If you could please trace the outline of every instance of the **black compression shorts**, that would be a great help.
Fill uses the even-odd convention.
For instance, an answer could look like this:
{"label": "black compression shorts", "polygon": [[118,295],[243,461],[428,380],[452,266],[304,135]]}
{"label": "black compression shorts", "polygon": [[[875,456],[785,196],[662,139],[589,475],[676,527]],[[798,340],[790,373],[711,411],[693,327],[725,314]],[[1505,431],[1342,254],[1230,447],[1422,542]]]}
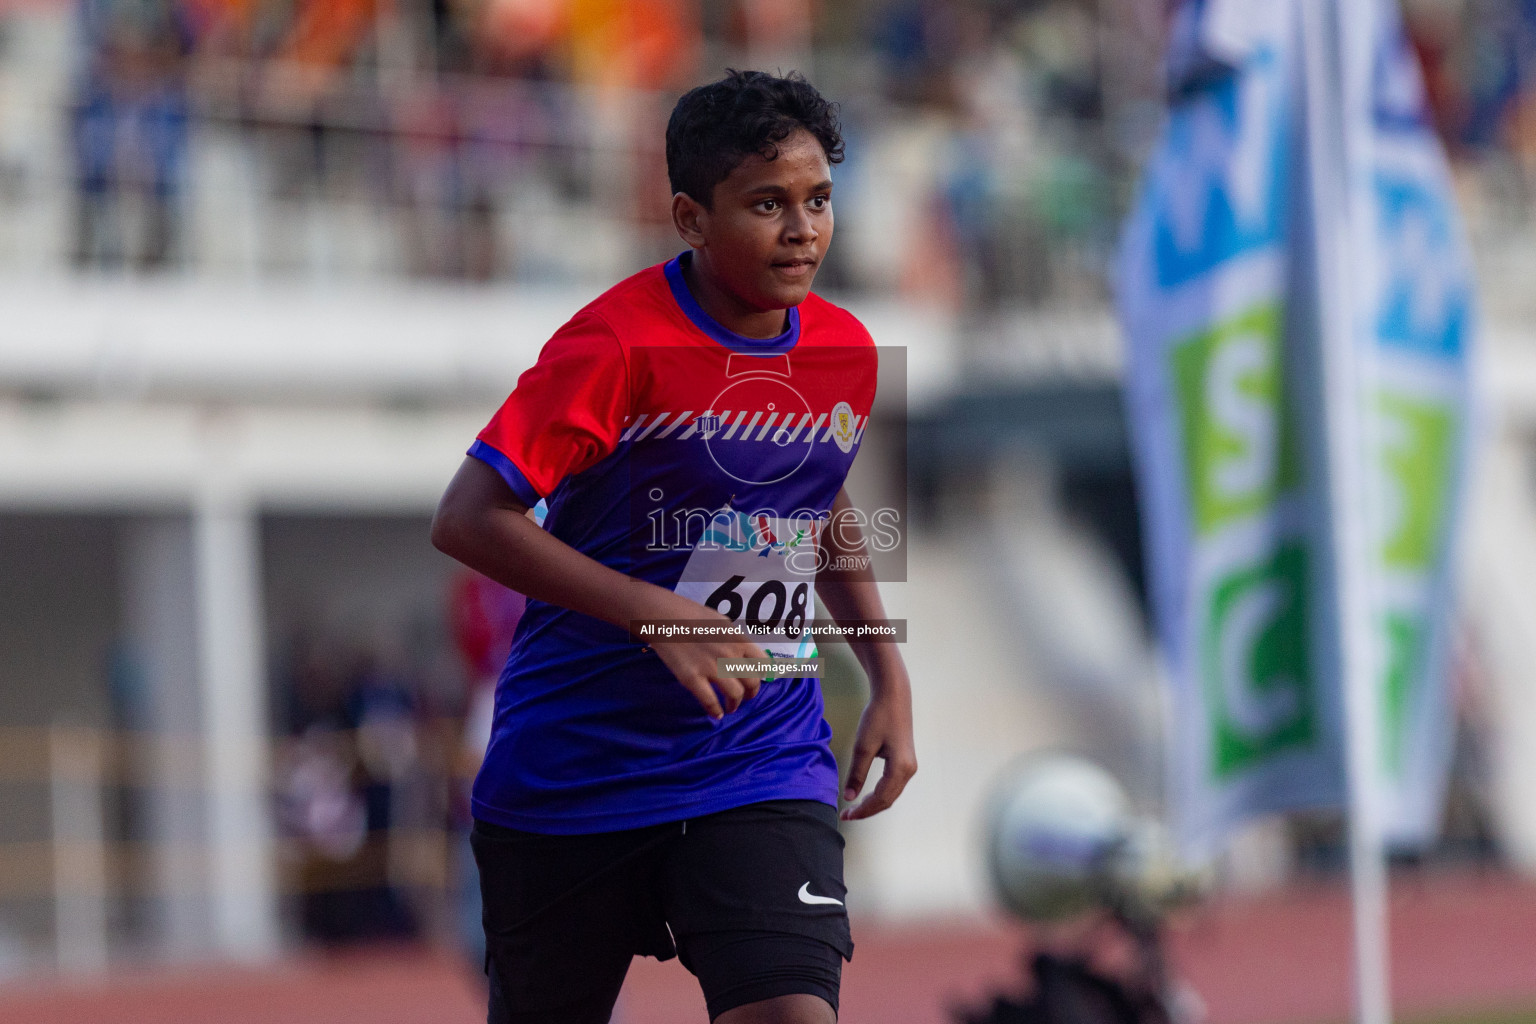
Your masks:
{"label": "black compression shorts", "polygon": [[595,835],[558,836],[521,832],[476,821],[471,840],[480,871],[490,987],[489,1024],[607,1024],[632,956],[679,957],[701,983],[711,1019],[737,1006],[794,993],[818,995],[837,1010],[841,962],[852,954],[842,875],[842,848],[835,809],[815,801],[770,801],[676,823]]}

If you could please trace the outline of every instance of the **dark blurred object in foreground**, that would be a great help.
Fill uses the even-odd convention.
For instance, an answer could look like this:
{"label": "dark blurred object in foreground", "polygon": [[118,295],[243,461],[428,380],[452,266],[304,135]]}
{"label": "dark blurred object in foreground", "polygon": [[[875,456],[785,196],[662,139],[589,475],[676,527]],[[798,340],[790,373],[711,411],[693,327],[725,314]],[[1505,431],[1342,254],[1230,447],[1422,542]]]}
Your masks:
{"label": "dark blurred object in foreground", "polygon": [[959,1018],[962,1024],[1169,1024],[1171,1019],[1162,999],[1153,992],[1128,985],[1097,972],[1085,961],[1042,953],[1032,956],[1029,969],[1033,982],[1032,994],[1026,1001],[1015,1001],[999,995],[986,1010],[964,1014]]}

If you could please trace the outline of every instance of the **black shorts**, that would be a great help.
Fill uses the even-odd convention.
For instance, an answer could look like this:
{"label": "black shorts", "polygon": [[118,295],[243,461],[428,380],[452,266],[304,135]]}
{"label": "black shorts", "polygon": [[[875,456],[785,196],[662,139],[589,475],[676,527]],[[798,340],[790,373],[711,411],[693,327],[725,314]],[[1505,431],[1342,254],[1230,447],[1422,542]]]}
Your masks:
{"label": "black shorts", "polygon": [[818,801],[767,801],[684,821],[619,832],[569,836],[528,833],[476,821],[470,838],[480,873],[490,992],[489,1024],[607,1024],[632,956],[645,954],[665,961],[675,955],[700,979],[711,1019],[733,1007],[793,993],[817,994],[837,1009],[841,962],[853,953],[842,874],[843,843],[835,809]]}

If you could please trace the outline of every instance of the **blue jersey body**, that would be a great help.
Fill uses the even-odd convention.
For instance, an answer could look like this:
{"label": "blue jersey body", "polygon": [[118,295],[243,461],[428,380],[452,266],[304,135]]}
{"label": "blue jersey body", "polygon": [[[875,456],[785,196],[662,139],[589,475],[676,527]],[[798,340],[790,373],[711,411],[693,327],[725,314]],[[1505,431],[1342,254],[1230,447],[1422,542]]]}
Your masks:
{"label": "blue jersey body", "polygon": [[[814,295],[788,313],[786,333],[773,340],[736,336],[711,320],[688,294],[677,259],[633,276],[593,302],[556,333],[469,452],[497,470],[525,503],[547,502],[543,528],[573,548],[620,572],[682,593],[758,630],[753,638],[775,656],[814,656],[815,644],[800,628],[812,621],[820,532],[857,452],[875,394],[876,353],[867,333],[851,315]],[[530,600],[498,684],[492,738],[472,795],[474,815],[489,822],[524,831],[577,834],[635,828],[771,799],[812,799],[836,805],[837,777],[817,679],[786,678],[766,680],[758,695],[719,722],[711,720],[644,641],[625,629],[546,603]]]}

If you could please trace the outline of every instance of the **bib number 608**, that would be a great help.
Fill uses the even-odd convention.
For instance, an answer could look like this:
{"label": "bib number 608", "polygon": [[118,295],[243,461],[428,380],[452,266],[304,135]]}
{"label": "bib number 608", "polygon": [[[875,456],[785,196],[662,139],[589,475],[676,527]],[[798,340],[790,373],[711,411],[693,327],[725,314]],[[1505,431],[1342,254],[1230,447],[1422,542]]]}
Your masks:
{"label": "bib number 608", "polygon": [[790,591],[782,581],[771,579],[756,585],[749,595],[744,596],[738,589],[745,579],[744,575],[734,575],[719,586],[703,601],[706,606],[720,613],[735,623],[744,619],[746,626],[776,632],[782,621],[783,633],[792,638],[798,638],[805,624],[809,589],[809,583],[801,582]]}

